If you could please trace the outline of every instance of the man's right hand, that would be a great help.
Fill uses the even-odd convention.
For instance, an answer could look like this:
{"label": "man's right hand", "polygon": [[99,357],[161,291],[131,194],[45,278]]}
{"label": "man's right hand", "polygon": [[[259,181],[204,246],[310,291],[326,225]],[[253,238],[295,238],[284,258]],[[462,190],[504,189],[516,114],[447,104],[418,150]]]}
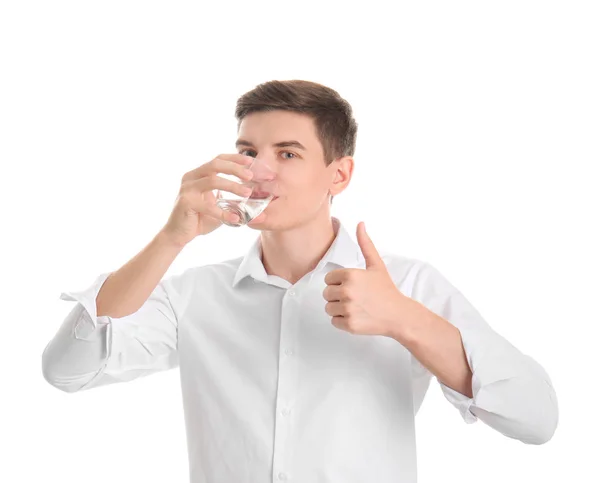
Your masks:
{"label": "man's right hand", "polygon": [[213,190],[222,190],[234,193],[240,196],[248,196],[247,188],[240,184],[216,175],[220,173],[233,175],[244,181],[252,179],[252,172],[247,168],[252,162],[254,158],[240,154],[221,154],[212,160],[189,172],[183,176],[180,189],[175,206],[169,218],[162,231],[172,242],[182,247],[199,235],[206,235],[221,226],[225,220],[232,222],[240,221],[238,216],[232,213],[228,213],[217,206]]}

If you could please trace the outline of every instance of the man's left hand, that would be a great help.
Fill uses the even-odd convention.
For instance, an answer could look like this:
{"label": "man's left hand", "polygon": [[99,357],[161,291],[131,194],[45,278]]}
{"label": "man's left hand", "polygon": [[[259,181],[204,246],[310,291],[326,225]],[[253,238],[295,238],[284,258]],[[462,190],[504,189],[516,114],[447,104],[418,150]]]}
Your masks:
{"label": "man's left hand", "polygon": [[332,324],[336,327],[354,334],[365,335],[382,335],[391,337],[397,330],[403,308],[414,302],[399,291],[389,274],[386,266],[366,231],[364,221],[357,225],[357,240],[366,261],[366,269],[336,269],[327,273],[324,280],[327,285],[323,292],[323,296],[328,302],[325,306],[326,313],[332,317]]}

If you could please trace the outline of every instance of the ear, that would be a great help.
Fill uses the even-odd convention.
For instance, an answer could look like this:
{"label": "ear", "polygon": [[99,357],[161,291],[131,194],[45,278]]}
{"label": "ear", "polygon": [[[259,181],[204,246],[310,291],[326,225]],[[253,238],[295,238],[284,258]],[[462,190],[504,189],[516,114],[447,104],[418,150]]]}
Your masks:
{"label": "ear", "polygon": [[350,156],[344,156],[333,161],[329,167],[334,171],[333,179],[330,185],[329,190],[330,194],[334,196],[339,194],[346,189],[352,177],[354,166],[354,159]]}

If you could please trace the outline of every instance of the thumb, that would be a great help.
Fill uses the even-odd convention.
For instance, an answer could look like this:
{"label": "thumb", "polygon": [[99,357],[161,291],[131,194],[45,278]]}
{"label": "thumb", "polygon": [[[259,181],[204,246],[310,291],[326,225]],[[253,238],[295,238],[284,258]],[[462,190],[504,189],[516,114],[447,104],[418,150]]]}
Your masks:
{"label": "thumb", "polygon": [[357,227],[357,240],[358,242],[366,262],[366,269],[385,267],[385,264],[379,254],[374,244],[366,231],[365,222],[360,222]]}

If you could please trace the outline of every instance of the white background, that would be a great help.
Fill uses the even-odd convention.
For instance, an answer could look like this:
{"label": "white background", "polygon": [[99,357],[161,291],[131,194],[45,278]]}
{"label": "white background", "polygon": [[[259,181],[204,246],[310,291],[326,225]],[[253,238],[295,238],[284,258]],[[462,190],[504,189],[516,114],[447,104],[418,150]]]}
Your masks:
{"label": "white background", "polygon": [[[482,423],[467,425],[444,397],[434,378],[417,420],[419,482],[598,481],[597,444],[599,425],[597,390],[599,270],[600,40],[597,2],[564,1],[444,2],[296,2],[14,1],[0,6],[0,130],[2,251],[1,446],[1,482],[187,482],[187,460],[178,370],[74,394],[61,393],[42,378],[41,353],[74,304],[59,299],[60,292],[85,289],[100,272],[118,269],[149,242],[169,217],[183,174],[223,152],[235,152],[235,99],[261,82],[297,78],[320,82],[335,89],[352,104],[359,127],[354,176],[347,190],[335,199],[332,211],[355,237],[356,224],[363,219],[377,247],[431,262],[473,303],[495,330],[543,365],[551,377],[559,398],[560,422],[553,439],[540,447],[509,439]],[[188,245],[166,274],[243,255],[259,232],[224,227]]]}

